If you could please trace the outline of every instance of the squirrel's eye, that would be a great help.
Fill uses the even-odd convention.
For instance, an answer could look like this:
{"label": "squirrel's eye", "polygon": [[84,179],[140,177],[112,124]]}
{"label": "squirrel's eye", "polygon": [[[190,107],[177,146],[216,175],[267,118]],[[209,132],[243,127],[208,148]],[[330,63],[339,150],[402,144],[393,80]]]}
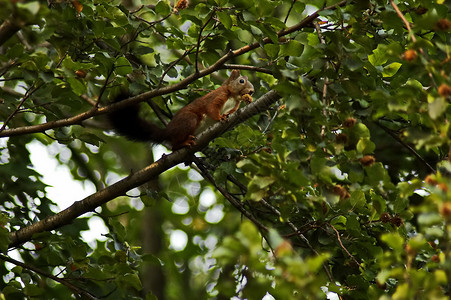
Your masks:
{"label": "squirrel's eye", "polygon": [[240,82],[242,84],[246,81],[244,79],[240,79],[239,83]]}

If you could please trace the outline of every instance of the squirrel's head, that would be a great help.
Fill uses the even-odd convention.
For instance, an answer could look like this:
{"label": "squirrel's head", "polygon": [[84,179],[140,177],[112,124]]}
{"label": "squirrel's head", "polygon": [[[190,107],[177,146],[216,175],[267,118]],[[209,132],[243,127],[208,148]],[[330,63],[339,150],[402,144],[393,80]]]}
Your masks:
{"label": "squirrel's head", "polygon": [[244,76],[240,75],[240,71],[236,69],[233,69],[229,78],[225,83],[228,87],[229,91],[233,94],[242,96],[246,94],[251,95],[254,93],[254,89],[253,85],[249,81],[247,76]]}

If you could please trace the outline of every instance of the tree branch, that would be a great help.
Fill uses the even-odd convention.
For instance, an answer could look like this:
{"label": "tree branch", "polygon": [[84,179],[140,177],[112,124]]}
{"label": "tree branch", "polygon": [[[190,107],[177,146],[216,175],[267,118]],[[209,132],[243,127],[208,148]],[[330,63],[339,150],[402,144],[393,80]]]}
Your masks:
{"label": "tree branch", "polygon": [[17,22],[17,20],[14,20],[14,16],[12,19],[5,20],[0,26],[0,46],[2,45],[8,40],[18,31],[19,31],[24,24],[20,24],[23,22]]}
{"label": "tree branch", "polygon": [[34,234],[46,231],[50,231],[70,223],[79,216],[91,211],[117,197],[123,195],[129,190],[139,186],[154,178],[163,172],[182,162],[189,161],[192,155],[207,145],[211,140],[245,120],[267,109],[280,98],[276,91],[270,91],[254,102],[250,104],[231,115],[227,121],[217,123],[197,137],[197,144],[191,148],[184,148],[164,156],[154,163],[103,189],[79,201],[74,202],[70,207],[54,215],[50,216],[24,228],[10,233],[10,243],[9,247],[15,247],[27,241],[31,240]]}
{"label": "tree branch", "polygon": [[[93,108],[88,111],[72,117],[36,125],[7,129],[0,133],[0,137],[7,137],[33,133],[43,132],[50,129],[73,125],[82,125],[84,120],[88,119],[94,116],[109,113],[115,110],[144,101],[151,98],[171,93],[184,88],[191,83],[199,78],[206,76],[222,68],[225,63],[231,59],[255,49],[261,46],[260,42],[256,42],[236,50],[230,51],[222,57],[214,64],[187,77],[175,84],[155,89],[116,103],[111,104],[105,107]],[[344,0],[331,6],[320,9],[307,17],[294,26],[282,30],[277,33],[279,38],[300,30],[309,24],[318,17],[320,12],[325,9],[332,10],[344,5],[348,2]],[[272,43],[271,39],[265,38],[262,43]]]}

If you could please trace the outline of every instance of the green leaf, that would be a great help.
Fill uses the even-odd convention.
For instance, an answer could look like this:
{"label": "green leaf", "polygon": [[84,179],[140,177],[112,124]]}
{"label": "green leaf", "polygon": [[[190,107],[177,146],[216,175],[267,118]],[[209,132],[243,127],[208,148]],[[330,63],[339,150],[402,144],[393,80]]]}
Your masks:
{"label": "green leaf", "polygon": [[8,249],[8,245],[10,244],[9,233],[9,231],[3,226],[6,224],[0,224],[0,253],[6,253]]}
{"label": "green leaf", "polygon": [[397,62],[393,63],[392,63],[384,67],[382,73],[383,77],[391,77],[395,75],[398,71],[402,64],[400,63],[395,63]]}
{"label": "green leaf", "polygon": [[124,274],[126,275],[122,276],[122,280],[132,287],[138,291],[140,291],[142,288],[142,284],[140,279],[138,275],[133,273],[128,273],[130,274]]}
{"label": "green leaf", "polygon": [[128,25],[128,19],[124,12],[120,9],[117,7],[110,7],[108,10],[108,17],[114,21],[115,25],[119,26],[123,26]]}
{"label": "green leaf", "polygon": [[171,10],[170,6],[165,2],[167,1],[158,1],[158,2],[155,7],[155,13],[159,14],[160,15],[168,15]]}
{"label": "green leaf", "polygon": [[33,15],[35,15],[39,12],[40,8],[40,4],[39,1],[32,1],[25,3],[20,3],[22,2],[17,3],[17,5],[19,8],[24,9],[28,11]]}
{"label": "green leaf", "polygon": [[310,271],[314,272],[318,272],[323,266],[323,265],[331,256],[331,254],[322,252],[318,255],[315,255],[306,259],[306,263],[308,266]]}
{"label": "green leaf", "polygon": [[401,254],[399,253],[403,252],[403,248],[404,240],[398,233],[394,232],[395,233],[386,233],[381,236],[381,240],[384,242],[396,252],[394,253]]}
{"label": "green leaf", "polygon": [[116,62],[115,65],[115,70],[118,75],[122,75],[123,76],[128,74],[132,72],[133,70],[133,69],[130,62],[124,57],[119,57]]}
{"label": "green leaf", "polygon": [[370,138],[370,132],[368,128],[365,124],[361,123],[357,123],[352,129],[352,133],[356,136],[360,138]]}
{"label": "green leaf", "polygon": [[90,133],[84,133],[82,134],[77,136],[80,140],[89,144],[96,146],[100,146],[100,143],[104,142],[100,137],[94,134]]}
{"label": "green leaf", "polygon": [[375,144],[368,138],[360,138],[356,146],[356,150],[360,153],[364,154],[368,154],[372,153],[375,149]]}
{"label": "green leaf", "polygon": [[354,81],[348,80],[343,80],[341,83],[342,86],[345,90],[348,95],[354,98],[358,98],[362,97],[362,92],[359,83]]}
{"label": "green leaf", "polygon": [[278,55],[280,47],[278,44],[265,44],[264,47],[264,49],[267,54],[270,58],[275,59]]}
{"label": "green leaf", "polygon": [[334,175],[330,167],[326,165],[327,161],[327,159],[323,157],[320,157],[316,155],[312,157],[310,165],[311,171],[314,175],[318,176],[320,179],[326,181],[324,182],[332,183],[332,176]]}
{"label": "green leaf", "polygon": [[154,53],[154,49],[150,47],[144,46],[140,46],[135,49],[134,48],[134,53],[138,54],[139,55],[143,55],[147,54]]}
{"label": "green leaf", "polygon": [[237,164],[237,167],[242,169],[245,172],[253,173],[257,173],[259,169],[255,162],[249,159],[242,159],[244,160],[240,160]]}
{"label": "green leaf", "polygon": [[343,65],[349,69],[351,71],[356,71],[362,68],[363,66],[363,64],[361,60],[355,59],[353,57],[349,57],[344,60]]}
{"label": "green leaf", "polygon": [[379,195],[373,192],[371,192],[370,195],[373,206],[373,207],[379,215],[385,212],[386,210],[387,201],[384,199]]}
{"label": "green leaf", "polygon": [[70,86],[73,93],[79,96],[83,95],[86,91],[86,87],[82,81],[77,78],[75,78],[71,77],[73,78],[68,78],[66,79]]}
{"label": "green leaf", "polygon": [[361,231],[360,224],[355,215],[351,215],[347,217],[346,227],[346,231],[357,237],[361,235]]}
{"label": "green leaf", "polygon": [[384,182],[388,180],[388,176],[387,172],[382,163],[378,162],[377,162],[370,166],[365,168],[365,171],[367,175],[366,178],[370,185],[379,186],[380,182]]}
{"label": "green leaf", "polygon": [[146,294],[145,299],[146,300],[158,300],[158,299],[155,295],[150,292]]}
{"label": "green leaf", "polygon": [[114,38],[117,36],[121,36],[125,34],[126,34],[126,30],[124,28],[120,27],[117,27],[109,26],[103,29],[103,35],[104,37],[109,39]]}
{"label": "green leaf", "polygon": [[263,189],[267,187],[276,181],[277,180],[273,177],[265,176],[254,176],[250,182],[250,185],[254,185],[261,189]]}
{"label": "green leaf", "polygon": [[233,24],[233,23],[232,19],[227,11],[219,11],[217,14],[219,18],[220,21],[226,29],[231,29]]}
{"label": "green leaf", "polygon": [[373,54],[369,55],[368,58],[369,62],[374,66],[380,66],[386,63],[388,59],[386,52],[385,45],[379,45],[373,52]]}
{"label": "green leaf", "polygon": [[287,43],[285,43],[281,44],[280,49],[280,55],[283,56],[301,56],[304,48],[304,45],[300,42],[295,40],[291,40]]}
{"label": "green leaf", "polygon": [[416,190],[421,189],[421,188],[423,184],[422,180],[418,179],[414,179],[408,182],[402,182],[398,183],[397,187],[400,192],[400,196],[406,198],[411,196]]}
{"label": "green leaf", "polygon": [[438,213],[434,213],[430,212],[432,213],[422,213],[418,218],[418,223],[422,225],[423,226],[430,227],[432,226],[441,224],[443,220],[439,214]]}
{"label": "green leaf", "polygon": [[124,240],[127,234],[125,227],[116,219],[109,219],[109,223],[112,228],[114,228],[114,232],[116,233],[120,240]]}
{"label": "green leaf", "polygon": [[44,294],[44,289],[41,288],[33,284],[25,284],[25,289],[24,291],[27,296],[31,297],[31,298],[40,296]]}
{"label": "green leaf", "polygon": [[449,106],[449,105],[445,99],[446,98],[440,97],[435,98],[435,99],[428,103],[428,112],[430,117],[434,120],[435,120],[442,116],[445,112]]}
{"label": "green leaf", "polygon": [[364,192],[360,190],[356,190],[351,192],[351,196],[349,200],[353,210],[357,210],[357,211],[361,209],[365,206],[366,202],[366,200]]}

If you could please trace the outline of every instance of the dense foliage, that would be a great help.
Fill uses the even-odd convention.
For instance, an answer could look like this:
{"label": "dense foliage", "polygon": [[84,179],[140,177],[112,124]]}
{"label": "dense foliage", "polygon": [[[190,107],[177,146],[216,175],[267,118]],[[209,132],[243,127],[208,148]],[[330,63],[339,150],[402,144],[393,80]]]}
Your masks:
{"label": "dense foliage", "polygon": [[[451,293],[451,33],[451,2],[442,0],[369,1],[297,0],[193,0],[189,1],[115,0],[12,1],[1,0],[0,30],[0,299],[65,299],[70,297],[120,299],[324,299],[329,291],[337,297],[356,299],[448,299]],[[277,92],[275,103],[212,141],[192,158],[188,152],[179,151],[186,162],[149,179],[140,176],[139,170],[161,158],[161,147],[130,142],[113,134],[104,115],[115,108],[110,101],[122,88],[137,96],[129,102],[147,102],[143,114],[157,122],[167,119],[182,106],[219,85],[232,68],[239,68],[255,86],[254,100],[273,90]],[[72,206],[60,213],[57,203],[62,199],[50,199],[48,185],[32,164],[30,149],[37,144],[45,146],[59,163],[69,168],[74,180],[97,189],[76,208]],[[108,231],[91,243],[82,237],[84,230],[96,231],[93,219],[105,225]],[[112,185],[129,174],[128,186]],[[103,197],[91,207],[85,203]],[[174,156],[168,155],[158,162],[167,162]]]}

